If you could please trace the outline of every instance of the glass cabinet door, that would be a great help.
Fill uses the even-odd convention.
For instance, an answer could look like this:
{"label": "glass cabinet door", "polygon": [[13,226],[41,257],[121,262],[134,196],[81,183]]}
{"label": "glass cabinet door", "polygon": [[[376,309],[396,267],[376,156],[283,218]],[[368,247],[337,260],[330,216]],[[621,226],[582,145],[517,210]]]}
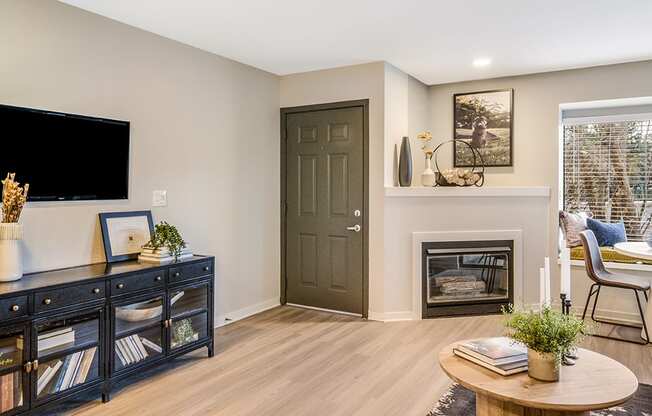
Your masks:
{"label": "glass cabinet door", "polygon": [[165,303],[163,293],[149,298],[113,307],[114,322],[113,355],[114,371],[120,371],[139,366],[144,363],[162,356],[164,352],[164,307]]}
{"label": "glass cabinet door", "polygon": [[8,412],[15,411],[19,408],[23,407],[26,401],[25,394],[25,388],[27,384],[27,375],[25,371],[25,364],[29,355],[29,351],[25,349],[25,337],[27,333],[25,326],[18,326],[16,327],[8,327],[0,329],[0,414],[4,414]]}
{"label": "glass cabinet door", "polygon": [[169,291],[170,313],[170,348],[174,350],[201,340],[205,340],[209,335],[208,307],[209,297],[208,284],[199,284],[175,289]]}
{"label": "glass cabinet door", "polygon": [[103,314],[102,309],[90,312],[65,316],[49,319],[43,322],[35,323],[33,341],[37,359],[33,361],[32,376],[32,384],[35,391],[37,402],[45,400],[51,396],[60,394],[74,388],[97,380],[102,377],[102,370],[100,364],[100,355],[102,351],[100,344],[100,335],[103,325]]}

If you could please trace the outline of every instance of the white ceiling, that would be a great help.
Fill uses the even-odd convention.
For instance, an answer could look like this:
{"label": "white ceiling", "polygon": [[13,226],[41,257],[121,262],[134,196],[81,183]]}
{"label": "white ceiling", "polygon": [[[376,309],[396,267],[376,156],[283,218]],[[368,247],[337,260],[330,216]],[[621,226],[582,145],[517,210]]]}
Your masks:
{"label": "white ceiling", "polygon": [[[367,0],[61,0],[64,2],[155,33],[280,75],[374,61],[386,61],[428,84],[433,84],[590,66],[639,60],[652,59],[652,0]],[[488,67],[476,68],[471,63],[478,58],[490,58],[493,62]]]}

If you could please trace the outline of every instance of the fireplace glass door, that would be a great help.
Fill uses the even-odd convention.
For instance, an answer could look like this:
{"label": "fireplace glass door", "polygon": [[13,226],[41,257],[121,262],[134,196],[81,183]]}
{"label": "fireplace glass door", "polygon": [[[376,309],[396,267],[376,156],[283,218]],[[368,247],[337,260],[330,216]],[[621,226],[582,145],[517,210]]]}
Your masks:
{"label": "fireplace glass door", "polygon": [[456,248],[428,249],[426,256],[427,292],[427,303],[432,305],[437,304],[448,304],[461,302],[508,301],[510,293],[510,247],[484,247],[482,248]]}

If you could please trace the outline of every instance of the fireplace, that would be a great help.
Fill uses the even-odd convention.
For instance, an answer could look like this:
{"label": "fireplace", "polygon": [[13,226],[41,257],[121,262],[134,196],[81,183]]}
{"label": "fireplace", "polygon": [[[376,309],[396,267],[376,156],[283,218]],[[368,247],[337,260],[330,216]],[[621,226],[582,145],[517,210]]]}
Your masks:
{"label": "fireplace", "polygon": [[514,244],[513,240],[492,240],[488,241],[480,241],[422,242],[422,318],[446,316],[473,315],[499,313],[502,307],[514,302],[514,262],[513,258]]}

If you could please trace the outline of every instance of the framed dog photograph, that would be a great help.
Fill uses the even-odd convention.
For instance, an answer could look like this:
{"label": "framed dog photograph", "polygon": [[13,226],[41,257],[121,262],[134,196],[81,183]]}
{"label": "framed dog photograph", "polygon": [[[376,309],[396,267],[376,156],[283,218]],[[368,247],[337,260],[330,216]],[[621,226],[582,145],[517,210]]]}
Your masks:
{"label": "framed dog photograph", "polygon": [[107,264],[110,263],[132,259],[136,259],[140,253],[143,246],[150,240],[154,230],[154,226],[151,211],[132,211],[128,212],[120,212],[100,213],[99,216]]}
{"label": "framed dog photograph", "polygon": [[[512,148],[513,138],[513,89],[506,89],[458,94],[453,95],[454,113],[453,127],[455,139],[462,140],[478,151],[482,159],[482,163],[487,167],[500,167],[513,166],[513,152]],[[474,152],[467,146],[454,142],[454,167],[473,167]],[[476,160],[476,166],[480,164],[480,160]]]}

